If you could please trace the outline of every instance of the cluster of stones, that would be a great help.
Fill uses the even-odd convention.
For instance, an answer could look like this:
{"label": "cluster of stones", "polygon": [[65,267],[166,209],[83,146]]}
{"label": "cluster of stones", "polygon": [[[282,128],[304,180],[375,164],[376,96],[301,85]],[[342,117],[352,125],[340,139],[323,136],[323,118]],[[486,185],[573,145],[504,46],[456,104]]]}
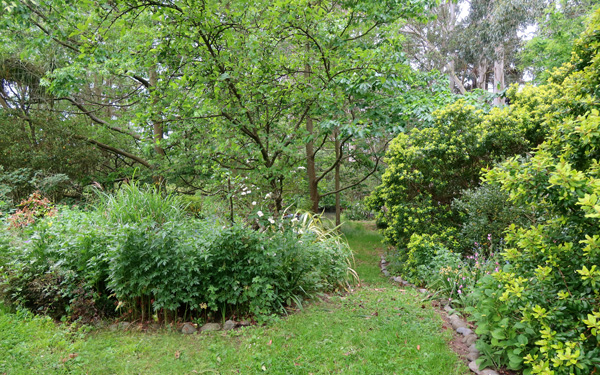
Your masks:
{"label": "cluster of stones", "polygon": [[[468,327],[467,323],[456,314],[455,310],[450,307],[450,305],[446,305],[444,309],[448,314],[450,323],[452,327],[458,334],[462,335],[462,342],[466,344],[469,348],[469,352],[466,357],[469,362],[468,366],[471,371],[479,375],[499,375],[497,371],[487,368],[480,371],[476,361],[480,355],[480,351],[476,348],[475,343],[477,339],[477,335],[470,329]],[[383,274],[395,282],[405,286],[414,287],[414,285],[398,276],[392,277],[387,268],[387,263],[383,256],[380,265]],[[417,289],[421,293],[427,293],[427,289]]]}
{"label": "cluster of stones", "polygon": [[231,320],[226,320],[223,325],[216,323],[207,323],[200,327],[199,331],[196,325],[192,323],[185,323],[180,331],[184,334],[194,334],[199,332],[224,331],[228,331],[233,329],[238,326],[247,325],[243,322],[237,323]]}
{"label": "cluster of stones", "polygon": [[[184,334],[193,334],[214,331],[228,331],[241,326],[247,326],[251,324],[245,321],[237,322],[230,320],[226,320],[223,325],[216,323],[207,323],[203,325],[198,329],[196,324],[190,323],[188,322],[183,324],[181,331]],[[112,324],[108,327],[110,331],[134,331],[143,329],[141,324],[135,324],[128,322],[120,322]],[[158,330],[161,326],[158,324],[153,324],[149,327],[153,330]]]}

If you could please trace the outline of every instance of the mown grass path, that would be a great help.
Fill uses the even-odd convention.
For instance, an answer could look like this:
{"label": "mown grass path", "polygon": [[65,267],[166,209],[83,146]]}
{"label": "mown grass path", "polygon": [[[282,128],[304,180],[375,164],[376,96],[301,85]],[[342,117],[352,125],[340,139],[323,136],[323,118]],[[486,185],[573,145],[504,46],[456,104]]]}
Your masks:
{"label": "mown grass path", "polygon": [[185,336],[177,332],[162,331],[157,333],[113,332],[101,330],[85,335],[71,333],[39,318],[26,318],[0,312],[0,374],[49,374],[53,373],[102,374],[370,374],[442,375],[469,374],[468,370],[460,360],[449,348],[450,332],[442,330],[442,320],[422,297],[412,289],[403,290],[381,276],[378,266],[379,255],[382,250],[379,235],[362,224],[350,224],[343,229],[356,255],[356,268],[361,276],[362,286],[353,293],[345,296],[331,296],[311,304],[302,311],[264,327],[250,327],[225,333],[219,332]]}

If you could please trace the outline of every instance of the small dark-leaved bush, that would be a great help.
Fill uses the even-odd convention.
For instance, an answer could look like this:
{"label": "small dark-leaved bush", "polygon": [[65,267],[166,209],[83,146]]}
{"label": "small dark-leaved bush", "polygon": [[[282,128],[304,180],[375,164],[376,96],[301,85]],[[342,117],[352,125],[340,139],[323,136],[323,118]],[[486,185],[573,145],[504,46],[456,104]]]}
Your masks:
{"label": "small dark-leaved bush", "polygon": [[509,194],[502,190],[500,186],[486,183],[478,187],[465,191],[461,197],[456,199],[452,202],[452,207],[461,217],[462,224],[457,238],[460,244],[461,254],[472,255],[477,252],[489,256],[495,252],[502,251],[505,243],[504,234],[505,230],[512,224],[524,226],[536,220],[536,214],[533,209],[518,205],[509,200]]}
{"label": "small dark-leaved bush", "polygon": [[262,233],[242,225],[222,226],[217,223],[188,216],[178,198],[132,184],[113,195],[103,195],[97,207],[86,211],[62,207],[56,216],[39,220],[30,226],[10,231],[10,245],[0,260],[0,295],[5,300],[58,318],[64,316],[87,319],[118,315],[134,319],[164,318],[169,320],[214,315],[253,315],[259,318],[283,312],[293,304],[299,305],[316,293],[346,286],[349,281],[351,253],[349,248],[338,236],[318,228],[312,220],[295,220],[273,225]]}

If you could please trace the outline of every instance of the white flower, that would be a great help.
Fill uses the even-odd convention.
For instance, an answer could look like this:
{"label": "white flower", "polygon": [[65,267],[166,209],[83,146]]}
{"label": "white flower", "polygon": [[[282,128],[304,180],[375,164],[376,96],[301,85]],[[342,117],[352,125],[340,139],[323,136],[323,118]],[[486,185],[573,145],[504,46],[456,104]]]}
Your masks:
{"label": "white flower", "polygon": [[253,201],[252,204],[254,206],[258,203],[255,201]]}
{"label": "white flower", "polygon": [[274,217],[269,217],[268,220],[271,224],[274,224],[275,222],[273,218]]}
{"label": "white flower", "polygon": [[242,196],[246,195],[246,192],[242,192],[241,194]]}
{"label": "white flower", "polygon": [[253,191],[249,190],[245,193],[248,194],[249,194]]}
{"label": "white flower", "polygon": [[264,216],[263,212],[259,210],[257,213],[258,216],[260,217]]}
{"label": "white flower", "polygon": [[266,194],[265,199],[267,199],[271,198],[272,194],[271,196],[271,193],[267,193],[269,194]]}
{"label": "white flower", "polygon": [[301,170],[305,170],[306,168],[302,166],[298,167],[297,169]]}

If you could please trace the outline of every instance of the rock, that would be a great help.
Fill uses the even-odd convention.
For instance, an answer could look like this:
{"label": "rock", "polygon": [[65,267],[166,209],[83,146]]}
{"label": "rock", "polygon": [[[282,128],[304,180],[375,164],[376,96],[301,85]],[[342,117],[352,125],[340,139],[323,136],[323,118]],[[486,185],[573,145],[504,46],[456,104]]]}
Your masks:
{"label": "rock", "polygon": [[201,332],[217,331],[221,330],[221,325],[218,323],[205,323],[200,329]]}
{"label": "rock", "polygon": [[231,320],[226,320],[223,326],[223,330],[226,331],[234,329],[236,327],[236,323],[235,322]]}
{"label": "rock", "polygon": [[127,322],[121,322],[117,324],[119,329],[124,331],[128,329],[131,325],[131,323]]}
{"label": "rock", "polygon": [[469,346],[473,344],[477,341],[477,336],[473,334],[471,334],[466,336],[465,336],[463,340],[464,343]]}
{"label": "rock", "polygon": [[195,326],[191,323],[185,323],[182,328],[181,332],[184,334],[193,334],[197,332],[197,330]]}
{"label": "rock", "polygon": [[118,324],[114,323],[115,324],[110,324],[108,327],[109,331],[113,332],[117,331],[119,327],[118,328]]}
{"label": "rock", "polygon": [[480,375],[500,375],[495,370],[489,369],[485,369],[480,372]]}
{"label": "rock", "polygon": [[468,365],[469,369],[477,374],[480,374],[479,366],[477,365],[475,361],[470,361]]}
{"label": "rock", "polygon": [[242,321],[238,322],[238,325],[243,327],[250,326],[251,324],[250,322],[243,320],[245,321]]}
{"label": "rock", "polygon": [[454,314],[449,317],[450,322],[452,326],[455,330],[462,327],[465,328],[467,327],[466,323],[462,320],[461,320],[459,316],[455,314]]}
{"label": "rock", "polygon": [[452,314],[454,313],[454,309],[449,305],[445,305],[444,308],[444,309],[447,313]]}
{"label": "rock", "polygon": [[385,270],[381,271],[383,272],[384,276],[389,277],[390,275],[389,271]]}
{"label": "rock", "polygon": [[401,283],[403,286],[411,286],[413,285],[408,282],[409,281],[402,280]]}
{"label": "rock", "polygon": [[466,357],[469,361],[473,361],[477,360],[480,356],[480,353],[478,352],[469,352]]}
{"label": "rock", "polygon": [[418,289],[418,292],[425,294],[427,293],[427,290],[425,289]]}
{"label": "rock", "polygon": [[404,281],[401,277],[397,276],[393,277],[393,279],[395,282],[402,283]]}
{"label": "rock", "polygon": [[479,350],[477,349],[475,344],[472,344],[468,349],[469,352],[475,352],[479,353]]}
{"label": "rock", "polygon": [[465,336],[466,336],[473,333],[474,332],[470,329],[465,327],[458,327],[460,328],[456,329],[456,332]]}

